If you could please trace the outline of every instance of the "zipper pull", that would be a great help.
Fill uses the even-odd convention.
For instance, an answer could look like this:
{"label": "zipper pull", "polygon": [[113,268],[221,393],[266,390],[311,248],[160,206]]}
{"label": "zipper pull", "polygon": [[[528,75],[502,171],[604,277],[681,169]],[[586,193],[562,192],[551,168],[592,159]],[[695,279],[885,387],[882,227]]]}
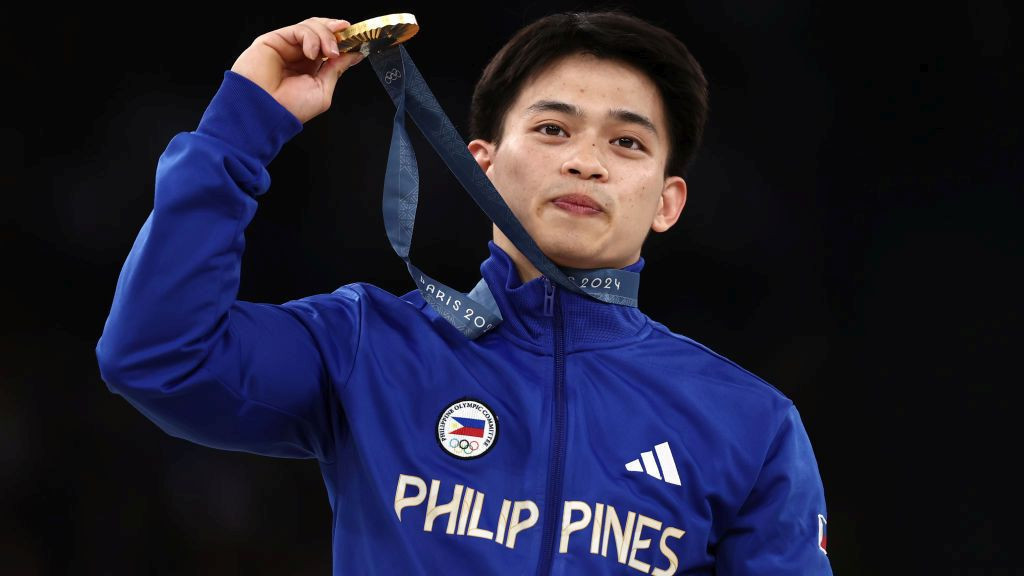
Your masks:
{"label": "zipper pull", "polygon": [[551,317],[554,313],[555,286],[545,277],[543,277],[545,289],[544,304],[544,316]]}

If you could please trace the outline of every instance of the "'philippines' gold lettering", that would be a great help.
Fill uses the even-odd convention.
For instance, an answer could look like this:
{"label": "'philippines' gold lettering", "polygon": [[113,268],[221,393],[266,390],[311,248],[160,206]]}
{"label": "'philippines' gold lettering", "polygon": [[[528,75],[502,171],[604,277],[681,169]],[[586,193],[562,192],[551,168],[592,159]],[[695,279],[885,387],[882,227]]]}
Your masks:
{"label": "'philippines' gold lettering", "polygon": [[[614,547],[612,560],[639,572],[656,576],[667,576],[679,569],[679,557],[669,542],[681,538],[686,531],[634,511],[625,511],[624,516],[612,506],[604,503],[591,504],[581,500],[566,500],[563,505],[558,554],[571,554],[573,537],[579,533],[583,546],[577,545],[577,553],[585,549],[592,555],[608,558],[609,544]],[[426,479],[413,475],[400,474],[395,491],[394,508],[398,522],[403,522],[403,512],[424,506],[422,530],[433,533],[435,522],[447,517],[444,533],[448,535],[474,537],[492,541],[513,550],[528,530],[535,527],[540,517],[539,507],[531,500],[501,500],[500,510],[495,517],[493,503],[489,514],[485,507],[485,493],[459,483],[447,490],[442,490],[441,480],[431,479],[428,491]],[[657,553],[653,553],[652,542],[656,539],[658,543]],[[644,554],[650,563],[637,557]]]}

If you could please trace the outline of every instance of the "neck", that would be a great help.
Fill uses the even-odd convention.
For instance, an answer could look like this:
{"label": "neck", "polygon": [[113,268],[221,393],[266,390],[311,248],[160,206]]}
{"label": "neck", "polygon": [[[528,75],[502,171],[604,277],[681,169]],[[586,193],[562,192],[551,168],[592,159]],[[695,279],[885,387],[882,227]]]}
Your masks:
{"label": "neck", "polygon": [[541,276],[540,272],[515,246],[495,225],[494,228],[493,239],[496,245],[508,254],[516,268],[521,282],[526,283]]}

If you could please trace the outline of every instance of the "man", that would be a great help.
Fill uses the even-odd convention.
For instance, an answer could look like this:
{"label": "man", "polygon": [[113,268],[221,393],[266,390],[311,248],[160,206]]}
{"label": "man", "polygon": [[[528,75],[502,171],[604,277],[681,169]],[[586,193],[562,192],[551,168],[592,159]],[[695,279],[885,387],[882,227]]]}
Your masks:
{"label": "man", "polygon": [[[634,306],[607,303],[552,283],[497,226],[481,272],[503,322],[478,338],[467,338],[434,310],[419,291],[398,297],[361,282],[280,306],[236,301],[245,229],[270,181],[265,166],[303,124],[329,109],[338,78],[362,56],[337,53],[334,33],[349,26],[346,21],[312,18],[261,36],[239,56],[195,132],[177,134],[159,161],[154,208],[125,264],[97,353],[104,381],[168,433],[211,447],[319,461],[332,508],[335,574],[831,574],[824,539],[826,511],[817,462],[796,408],[780,391],[706,348],[652,321]],[[478,83],[473,102],[471,154],[544,254],[565,270],[641,271],[641,246],[649,231],[664,232],[678,220],[686,199],[685,169],[699,144],[706,115],[706,84],[700,67],[681,43],[665,31],[622,13],[551,15],[523,29],[496,55]]]}

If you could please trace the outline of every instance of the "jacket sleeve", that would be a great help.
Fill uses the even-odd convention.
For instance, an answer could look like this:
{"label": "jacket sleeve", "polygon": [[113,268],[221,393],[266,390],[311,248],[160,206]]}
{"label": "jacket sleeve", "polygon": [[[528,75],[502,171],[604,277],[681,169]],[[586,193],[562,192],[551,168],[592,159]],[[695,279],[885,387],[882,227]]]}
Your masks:
{"label": "jacket sleeve", "polygon": [[822,576],[833,574],[826,551],[825,532],[826,512],[823,486],[815,457],[807,434],[796,408],[791,404],[772,442],[757,480],[735,521],[719,545],[717,573],[723,576],[746,575]]}
{"label": "jacket sleeve", "polygon": [[[282,457],[332,459],[332,451],[327,364],[337,365],[337,359],[324,360],[318,332],[322,328],[322,300],[312,299],[275,305],[237,301],[245,229],[256,212],[256,198],[271,186],[267,167],[283,145],[301,130],[302,124],[260,87],[229,70],[195,131],[175,135],[160,158],[156,173],[154,205],[121,270],[109,315],[95,350],[101,376],[111,391],[119,394],[168,434],[208,446]],[[358,306],[330,310],[333,322],[351,322],[353,334],[358,324]]]}

